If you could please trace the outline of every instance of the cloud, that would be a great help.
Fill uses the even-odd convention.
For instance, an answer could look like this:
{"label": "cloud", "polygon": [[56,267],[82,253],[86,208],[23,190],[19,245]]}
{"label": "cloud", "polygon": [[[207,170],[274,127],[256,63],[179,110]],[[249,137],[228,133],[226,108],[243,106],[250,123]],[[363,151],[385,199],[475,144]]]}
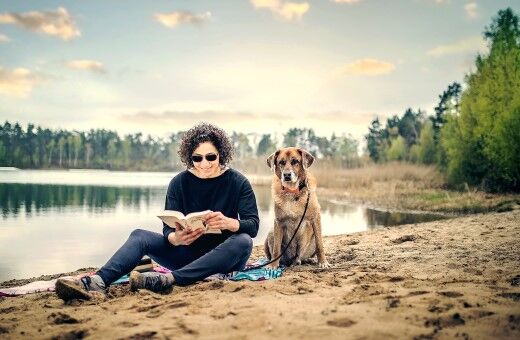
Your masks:
{"label": "cloud", "polygon": [[284,2],[280,0],[251,0],[251,2],[256,9],[267,9],[276,14],[282,18],[289,21],[301,19],[305,13],[309,11],[310,5],[306,2],[300,3],[288,2]]}
{"label": "cloud", "polygon": [[470,19],[474,19],[478,17],[478,7],[477,3],[473,2],[469,3],[467,3],[464,7],[465,10],[467,15]]}
{"label": "cloud", "polygon": [[388,74],[394,71],[396,67],[391,63],[368,58],[364,58],[351,63],[344,66],[340,68],[340,73],[344,74],[357,75],[365,75],[372,76],[379,75]]}
{"label": "cloud", "polygon": [[427,50],[427,55],[438,57],[448,55],[459,54],[467,52],[482,52],[486,49],[486,45],[484,40],[480,37],[476,36],[458,41],[451,44],[443,45],[438,46],[428,51]]}
{"label": "cloud", "polygon": [[55,11],[34,11],[22,13],[0,13],[0,24],[14,24],[30,31],[42,33],[50,35],[57,36],[66,41],[77,37],[81,35],[71,16],[65,8],[60,7]]}
{"label": "cloud", "polygon": [[0,93],[8,96],[19,97],[27,97],[31,93],[33,86],[41,80],[40,78],[32,73],[28,70],[23,68],[18,68],[11,70],[6,70],[0,67]]}
{"label": "cloud", "polygon": [[119,114],[113,124],[128,127],[128,132],[137,131],[147,131],[155,135],[162,133],[168,134],[174,131],[187,130],[198,122],[205,121],[213,123],[223,128],[227,131],[238,131],[246,133],[255,132],[260,134],[265,133],[284,133],[289,129],[296,126],[313,128],[318,135],[331,135],[333,132],[337,134],[350,133],[356,137],[360,137],[366,133],[369,124],[376,114],[372,112],[356,112],[332,111],[319,114],[315,113],[291,115],[274,113],[257,112],[253,113],[244,111],[239,112],[212,110],[191,111],[187,110],[143,110],[136,113]]}
{"label": "cloud", "polygon": [[169,13],[155,13],[155,19],[163,25],[168,27],[173,28],[181,24],[202,24],[210,20],[211,14],[209,11],[201,14],[194,14],[188,11],[177,11]]}
{"label": "cloud", "polygon": [[86,70],[87,70],[98,73],[104,73],[106,72],[104,67],[102,63],[97,61],[91,60],[74,60],[67,63],[67,67],[75,69]]}
{"label": "cloud", "polygon": [[341,3],[352,4],[360,2],[362,0],[330,0],[333,2],[337,3]]}
{"label": "cloud", "polygon": [[11,41],[11,39],[7,36],[3,34],[0,34],[0,43],[7,43]]}

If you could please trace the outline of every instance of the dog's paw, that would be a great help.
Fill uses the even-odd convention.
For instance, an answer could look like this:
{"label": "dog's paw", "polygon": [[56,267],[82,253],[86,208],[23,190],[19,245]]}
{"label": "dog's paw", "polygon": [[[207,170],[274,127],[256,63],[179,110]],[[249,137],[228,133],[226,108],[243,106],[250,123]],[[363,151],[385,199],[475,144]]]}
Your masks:
{"label": "dog's paw", "polygon": [[322,269],[330,268],[331,266],[331,264],[327,261],[325,259],[325,261],[318,264],[319,268]]}
{"label": "dog's paw", "polygon": [[267,265],[263,268],[270,269],[277,269],[279,267],[279,263],[272,263]]}

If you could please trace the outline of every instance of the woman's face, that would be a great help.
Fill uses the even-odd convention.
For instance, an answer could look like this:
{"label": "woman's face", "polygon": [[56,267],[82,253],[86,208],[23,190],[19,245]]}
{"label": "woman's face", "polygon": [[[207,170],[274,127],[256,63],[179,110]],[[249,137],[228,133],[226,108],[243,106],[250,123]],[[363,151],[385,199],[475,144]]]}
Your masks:
{"label": "woman's face", "polygon": [[[200,144],[199,144],[192,154],[192,162],[194,166],[195,171],[199,177],[204,178],[209,178],[217,176],[220,174],[219,155],[217,150],[214,145],[210,142],[205,142]],[[214,158],[214,160],[210,160]]]}

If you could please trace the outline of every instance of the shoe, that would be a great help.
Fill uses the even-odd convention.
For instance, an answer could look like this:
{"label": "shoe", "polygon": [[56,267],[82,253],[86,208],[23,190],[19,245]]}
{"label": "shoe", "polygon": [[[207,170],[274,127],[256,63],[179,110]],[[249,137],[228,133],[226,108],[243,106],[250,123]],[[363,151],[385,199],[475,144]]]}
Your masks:
{"label": "shoe", "polygon": [[68,301],[73,299],[88,300],[95,298],[106,298],[106,292],[105,288],[100,286],[92,280],[90,276],[85,276],[80,279],[76,280],[58,279],[55,285],[55,291],[59,298],[65,301]]}
{"label": "shoe", "polygon": [[139,289],[146,289],[158,293],[168,293],[172,291],[173,287],[173,278],[168,276],[167,274],[163,274],[156,272],[149,272],[141,273],[137,271],[132,271],[129,278],[130,288],[131,291],[136,291]]}

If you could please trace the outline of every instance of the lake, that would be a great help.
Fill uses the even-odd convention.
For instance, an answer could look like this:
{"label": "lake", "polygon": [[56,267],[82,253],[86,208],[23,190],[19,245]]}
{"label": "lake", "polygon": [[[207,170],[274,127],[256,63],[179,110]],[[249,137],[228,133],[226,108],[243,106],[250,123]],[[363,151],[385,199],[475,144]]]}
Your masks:
{"label": "lake", "polygon": [[[0,207],[2,216],[0,220],[0,282],[15,278],[27,278],[46,274],[66,272],[85,267],[100,267],[121,246],[135,227],[162,233],[162,223],[155,215],[163,209],[167,185],[175,173],[161,172],[120,172],[99,170],[0,170]],[[334,235],[358,232],[379,227],[440,219],[437,215],[421,214],[392,213],[372,209],[359,205],[321,199],[323,235]],[[262,244],[273,223],[274,209],[269,186],[254,185],[260,216],[260,227],[258,235],[254,240],[255,245]]]}

